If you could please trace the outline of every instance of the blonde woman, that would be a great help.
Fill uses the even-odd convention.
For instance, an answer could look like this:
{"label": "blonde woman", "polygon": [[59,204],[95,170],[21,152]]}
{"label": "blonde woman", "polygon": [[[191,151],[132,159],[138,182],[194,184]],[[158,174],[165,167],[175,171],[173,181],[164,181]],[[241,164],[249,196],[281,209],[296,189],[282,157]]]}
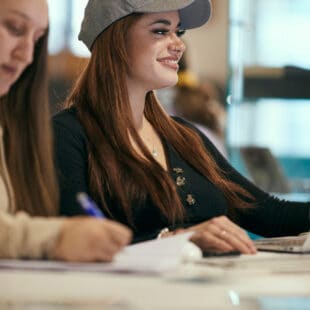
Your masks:
{"label": "blonde woman", "polygon": [[55,217],[58,213],[58,190],[54,174],[47,97],[47,76],[46,72],[47,56],[48,12],[46,0],[1,0],[0,5],[0,157],[0,258],[49,258],[73,261],[93,261],[97,260],[110,261],[117,252],[130,241],[131,232],[122,225],[106,220],[83,218],[76,218],[68,219]]}

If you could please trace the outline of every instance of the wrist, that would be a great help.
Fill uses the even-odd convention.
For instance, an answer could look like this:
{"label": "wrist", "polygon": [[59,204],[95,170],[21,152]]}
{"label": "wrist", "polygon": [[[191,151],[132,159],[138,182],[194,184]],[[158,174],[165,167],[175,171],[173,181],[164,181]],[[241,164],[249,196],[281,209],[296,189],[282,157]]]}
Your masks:
{"label": "wrist", "polygon": [[172,233],[168,230],[170,229],[166,227],[162,229],[161,229],[157,236],[157,239],[160,239],[168,236]]}

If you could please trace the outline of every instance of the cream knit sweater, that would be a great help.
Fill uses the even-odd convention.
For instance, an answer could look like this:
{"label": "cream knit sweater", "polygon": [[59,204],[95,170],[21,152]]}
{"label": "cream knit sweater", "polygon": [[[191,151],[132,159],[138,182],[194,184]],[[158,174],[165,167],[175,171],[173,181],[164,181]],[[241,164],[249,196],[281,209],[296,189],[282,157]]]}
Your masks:
{"label": "cream knit sweater", "polygon": [[3,139],[3,131],[0,125],[0,258],[48,258],[52,256],[52,251],[59,234],[61,227],[63,223],[63,219],[59,218],[54,218],[32,217],[23,212],[19,212],[15,213],[14,200],[14,195],[10,183],[9,177],[6,166]]}

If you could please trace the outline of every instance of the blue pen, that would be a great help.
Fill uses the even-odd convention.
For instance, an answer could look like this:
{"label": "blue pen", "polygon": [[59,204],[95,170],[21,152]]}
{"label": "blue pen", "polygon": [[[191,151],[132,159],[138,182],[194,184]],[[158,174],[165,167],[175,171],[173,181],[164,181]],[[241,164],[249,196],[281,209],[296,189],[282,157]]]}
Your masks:
{"label": "blue pen", "polygon": [[81,192],[77,194],[77,200],[80,205],[85,211],[89,216],[97,217],[100,218],[104,219],[106,217],[96,204],[86,193],[82,192]]}

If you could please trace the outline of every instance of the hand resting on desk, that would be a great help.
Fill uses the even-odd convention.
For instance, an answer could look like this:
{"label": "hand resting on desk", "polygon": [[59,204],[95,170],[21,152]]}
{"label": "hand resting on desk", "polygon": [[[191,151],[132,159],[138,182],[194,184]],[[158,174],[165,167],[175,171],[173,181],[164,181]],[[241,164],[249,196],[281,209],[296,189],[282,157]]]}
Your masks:
{"label": "hand resting on desk", "polygon": [[219,217],[215,217],[209,220],[197,225],[188,228],[188,230],[197,232],[192,236],[191,241],[200,247],[203,251],[218,252],[225,252],[238,251],[243,254],[256,254],[256,249],[251,239],[250,239],[245,231],[231,221],[225,216],[221,216]]}
{"label": "hand resting on desk", "polygon": [[107,262],[112,260],[115,254],[130,242],[132,237],[131,231],[121,224],[105,219],[104,220],[96,218],[82,217],[74,218],[66,219],[63,225],[58,241],[55,246],[53,258],[66,261],[80,262],[103,261]]}
{"label": "hand resting on desk", "polygon": [[257,252],[253,242],[248,236],[246,232],[241,228],[228,219],[226,216],[219,216],[186,229],[178,229],[174,231],[168,231],[161,235],[161,237],[169,237],[169,236],[187,231],[192,231],[197,232],[189,239],[198,246],[204,252],[212,252],[216,253],[227,252],[239,252],[243,254],[254,254]]}

